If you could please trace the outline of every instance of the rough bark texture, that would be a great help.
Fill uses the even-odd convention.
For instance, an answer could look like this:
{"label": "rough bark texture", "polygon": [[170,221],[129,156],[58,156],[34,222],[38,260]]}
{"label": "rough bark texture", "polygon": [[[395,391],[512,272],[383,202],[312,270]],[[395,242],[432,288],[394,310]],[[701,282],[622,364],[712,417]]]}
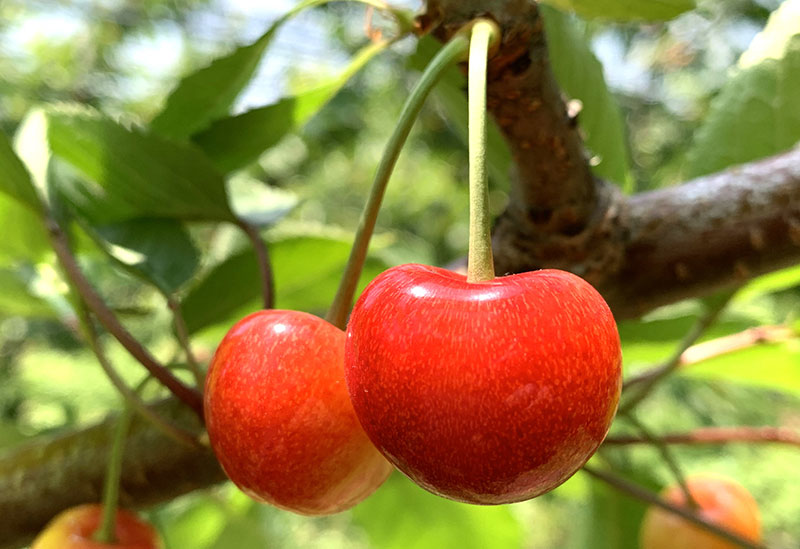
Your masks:
{"label": "rough bark texture", "polygon": [[[113,424],[111,419],[94,427],[66,434],[47,440],[36,440],[0,458],[0,549],[13,548],[27,543],[58,512],[73,505],[101,501],[104,475],[112,438]],[[130,436],[126,444],[120,498],[120,505],[129,508],[142,507],[169,500],[194,490],[220,482],[226,478],[211,450],[193,448],[180,444],[138,418],[131,426]],[[200,426],[193,412],[175,401],[166,401],[157,406],[158,412],[184,428],[200,432]]]}
{"label": "rough bark texture", "polygon": [[[800,149],[667,189],[625,198],[614,186],[592,177],[577,129],[569,115],[550,69],[542,24],[535,2],[527,0],[429,0],[427,12],[418,19],[421,28],[444,40],[475,16],[491,14],[501,26],[504,39],[490,61],[488,105],[507,141],[515,161],[510,206],[497,222],[494,233],[496,270],[499,274],[552,266],[570,270],[592,282],[607,298],[618,318],[635,317],[657,306],[739,284],[756,275],[800,261]],[[102,425],[12,452],[0,459],[0,548],[19,546],[31,538],[54,513],[70,505],[99,499],[110,431]],[[145,425],[138,425],[127,447],[122,504],[135,507],[162,501],[223,480],[222,473],[211,452],[189,449],[172,442]],[[189,412],[172,411],[184,421],[190,421]]]}
{"label": "rough bark texture", "polygon": [[741,284],[753,277],[800,261],[800,149],[667,189],[626,197],[614,185],[592,177],[577,127],[567,113],[565,102],[551,71],[542,23],[536,3],[525,0],[431,0],[419,23],[443,41],[472,18],[490,13],[501,25],[504,40],[490,61],[488,85],[488,106],[508,144],[515,162],[509,206],[496,223],[493,237],[496,272],[502,274],[548,267],[570,270],[594,284],[607,299],[617,318],[637,317],[658,306]]}

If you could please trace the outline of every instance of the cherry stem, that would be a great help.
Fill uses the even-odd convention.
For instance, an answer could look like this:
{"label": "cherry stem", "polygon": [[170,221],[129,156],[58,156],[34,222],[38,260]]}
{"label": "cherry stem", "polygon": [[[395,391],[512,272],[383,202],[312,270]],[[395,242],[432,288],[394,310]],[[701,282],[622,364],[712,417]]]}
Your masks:
{"label": "cherry stem", "polygon": [[198,388],[202,388],[204,384],[204,376],[199,364],[191,348],[191,342],[180,302],[175,296],[167,296],[167,303],[173,314],[173,319],[177,337],[180,347],[183,349],[188,367],[195,379],[196,384]]}
{"label": "cherry stem", "polygon": [[[800,447],[800,432],[787,428],[766,426],[762,427],[735,426],[731,427],[717,427],[699,428],[688,432],[659,435],[654,436],[660,443],[669,445],[678,444],[692,445],[713,444],[724,444],[740,442],[753,443],[780,443]],[[650,443],[650,439],[643,436],[617,435],[607,437],[602,444],[610,446],[644,444]]]}
{"label": "cherry stem", "polygon": [[192,434],[174,425],[158,414],[144,402],[137,392],[128,387],[122,378],[109,361],[97,334],[89,312],[82,302],[79,311],[79,318],[84,330],[86,338],[101,367],[111,383],[128,405],[163,433],[179,443],[191,448],[198,448],[203,447]]}
{"label": "cherry stem", "polygon": [[601,471],[585,464],[582,470],[594,478],[606,483],[617,490],[646,503],[657,506],[705,529],[719,537],[742,547],[750,549],[766,549],[761,545],[745,539],[730,530],[721,527],[707,520],[696,513],[684,507],[667,502],[656,494],[609,471]]}
{"label": "cherry stem", "polygon": [[156,359],[150,353],[120,322],[114,313],[92,286],[81,270],[70,248],[66,235],[52,216],[45,219],[52,247],[69,281],[83,301],[109,333],[163,385],[188,406],[203,420],[203,395],[195,389],[186,385]]}
{"label": "cherry stem", "polygon": [[441,49],[426,68],[403,106],[400,117],[386,146],[376,172],[368,198],[361,215],[354,241],[342,278],[332,305],[326,317],[329,322],[342,329],[346,328],[346,323],[366,257],[370,240],[374,230],[381,203],[389,180],[402,148],[421,109],[427,96],[443,74],[453,63],[462,60],[468,51],[469,40],[458,33]]}
{"label": "cherry stem", "polygon": [[259,232],[258,228],[242,219],[237,219],[235,223],[247,236],[256,255],[260,273],[263,299],[263,307],[266,309],[272,308],[274,303],[274,288],[273,275],[267,247]]}
{"label": "cherry stem", "polygon": [[495,278],[491,240],[491,218],[489,210],[488,187],[488,176],[486,164],[487,119],[486,98],[488,53],[491,40],[499,34],[496,24],[486,20],[479,20],[472,25],[470,46],[468,76],[468,127],[470,215],[467,282],[479,282],[491,280]]}
{"label": "cherry stem", "polygon": [[620,406],[618,414],[626,414],[631,412],[641,401],[645,399],[660,381],[670,375],[680,366],[683,353],[694,344],[717,319],[736,292],[728,292],[712,302],[704,313],[685,336],[671,356],[663,364],[627,381],[623,385],[623,394],[635,386],[637,390]]}
{"label": "cherry stem", "polygon": [[126,403],[116,423],[113,438],[104,484],[103,510],[101,523],[93,538],[100,543],[109,544],[116,544],[116,516],[118,507],[120,483],[125,442],[133,414],[130,406]]}

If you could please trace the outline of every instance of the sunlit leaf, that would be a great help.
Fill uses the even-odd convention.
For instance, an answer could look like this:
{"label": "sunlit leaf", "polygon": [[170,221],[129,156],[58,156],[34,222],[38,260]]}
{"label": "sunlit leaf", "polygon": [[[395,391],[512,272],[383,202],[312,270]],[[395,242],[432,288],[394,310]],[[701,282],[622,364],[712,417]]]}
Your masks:
{"label": "sunlit leaf", "polygon": [[179,221],[163,219],[149,219],[145,218],[90,228],[103,242],[102,247],[116,260],[158,287],[165,295],[170,295],[191,279],[199,265],[200,255],[185,227]]}
{"label": "sunlit leaf", "polygon": [[350,78],[378,53],[386,48],[386,43],[369,44],[359,52],[347,68],[340,74],[309,90],[284,98],[273,104],[216,121],[203,131],[192,137],[193,141],[204,150],[221,171],[228,172],[244,167],[258,158],[263,152],[277,143],[286,134],[304,124],[335,95]]}
{"label": "sunlit leaf", "polygon": [[796,99],[800,84],[800,30],[797,0],[792,0],[773,14],[764,30],[741,57],[740,68],[728,81],[711,105],[710,111],[703,125],[697,132],[688,159],[688,171],[691,176],[698,176],[718,171],[731,166],[769,156],[788,149],[800,140],[800,102]]}
{"label": "sunlit leaf", "polygon": [[48,112],[48,137],[54,154],[66,161],[83,176],[83,180],[72,179],[60,189],[82,213],[96,223],[109,223],[141,217],[159,217],[185,219],[229,220],[234,217],[227,203],[223,178],[201,152],[189,145],[177,144],[135,128],[130,128],[88,109],[62,107]]}
{"label": "sunlit leaf", "polygon": [[800,337],[783,342],[758,344],[735,352],[723,354],[696,364],[684,367],[679,370],[680,375],[692,378],[740,383],[781,392],[789,393],[800,396]]}
{"label": "sunlit leaf", "polygon": [[228,55],[216,59],[209,65],[183,78],[176,88],[170,95],[163,110],[152,120],[150,126],[156,133],[175,139],[184,139],[208,126],[211,121],[227,114],[236,99],[252,78],[266,50],[283,24],[300,11],[306,8],[323,3],[318,0],[305,0],[284,14],[270,26],[268,30],[251,44],[238,48]]}
{"label": "sunlit leaf", "polygon": [[23,279],[14,271],[6,269],[0,269],[0,316],[44,317],[48,318],[57,316],[54,309],[43,299],[33,294]]}
{"label": "sunlit leaf", "polygon": [[20,202],[14,199],[10,195],[0,194],[0,220],[2,220],[2,238],[0,238],[0,265],[8,265],[22,261],[33,263],[40,261],[49,248],[49,241],[43,223],[39,216]]}
{"label": "sunlit leaf", "polygon": [[586,145],[599,161],[592,169],[596,174],[618,184],[627,191],[631,191],[633,182],[630,170],[630,162],[624,125],[620,108],[606,84],[602,66],[593,53],[585,36],[579,27],[578,21],[563,13],[543,5],[541,12],[544,19],[550,56],[550,62],[558,83],[570,97],[581,101],[582,107],[578,116],[578,122],[586,137]]}
{"label": "sunlit leaf", "polygon": [[12,149],[11,144],[6,136],[0,131],[0,192],[15,199],[22,204],[36,212],[40,212],[42,208],[29,174],[22,162]]}

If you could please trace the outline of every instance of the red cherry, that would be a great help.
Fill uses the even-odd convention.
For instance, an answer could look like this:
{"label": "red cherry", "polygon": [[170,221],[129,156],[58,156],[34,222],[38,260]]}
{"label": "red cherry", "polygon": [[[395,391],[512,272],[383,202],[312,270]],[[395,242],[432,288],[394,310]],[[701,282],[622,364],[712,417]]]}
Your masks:
{"label": "red cherry", "polygon": [[[692,496],[698,505],[701,516],[718,525],[724,527],[746,539],[759,544],[761,537],[760,515],[757,504],[747,490],[732,479],[711,475],[697,475],[687,479],[687,485]],[[657,507],[651,507],[645,516],[641,532],[641,549],[677,549],[692,548],[715,549],[733,549],[739,546],[695,525],[672,513]],[[665,500],[676,505],[686,506],[686,499],[683,491],[677,484],[667,488],[661,495]]]}
{"label": "red cherry", "polygon": [[102,506],[97,504],[88,504],[67,509],[56,516],[36,538],[31,545],[31,549],[157,549],[162,547],[158,534],[151,526],[129,511],[118,509],[116,515],[115,534],[117,539],[117,543],[107,544],[96,541],[92,538],[99,527],[102,517]]}
{"label": "red cherry", "polygon": [[468,283],[464,276],[434,267],[412,264],[388,269],[369,285],[355,305],[348,327],[346,347],[346,383],[359,420],[376,446],[395,466],[421,486],[444,497],[469,503],[498,504],[525,500],[555,488],[582,466],[602,442],[617,408],[621,386],[621,347],[614,319],[604,300],[587,282],[565,271],[545,270],[497,278],[488,282]]}
{"label": "red cherry", "polygon": [[251,314],[234,325],[219,345],[208,372],[204,398],[206,423],[212,447],[228,477],[243,491],[257,500],[299,513],[312,515],[336,513],[353,506],[371,494],[389,475],[391,467],[376,450],[360,427],[348,397],[344,381],[344,332],[318,317],[298,311],[266,310]]}

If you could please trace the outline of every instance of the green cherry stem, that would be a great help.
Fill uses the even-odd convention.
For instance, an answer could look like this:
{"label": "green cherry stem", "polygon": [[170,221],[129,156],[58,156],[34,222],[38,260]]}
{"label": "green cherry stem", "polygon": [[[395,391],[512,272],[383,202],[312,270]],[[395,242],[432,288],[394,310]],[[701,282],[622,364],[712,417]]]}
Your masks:
{"label": "green cherry stem", "polygon": [[486,164],[487,114],[486,105],[487,65],[489,46],[493,36],[498,36],[497,25],[485,20],[478,20],[472,28],[470,46],[468,76],[468,126],[470,214],[467,282],[479,282],[492,280],[495,276],[491,243],[491,224],[488,195],[488,178]]}
{"label": "green cherry stem", "polygon": [[385,148],[374,178],[368,199],[362,212],[357,231],[347,264],[334,300],[326,319],[339,328],[344,329],[367,254],[370,239],[373,233],[380,206],[391,174],[404,144],[427,96],[446,69],[456,62],[464,59],[469,47],[469,39],[458,33],[440,50],[425,70],[403,107],[397,124]]}
{"label": "green cherry stem", "polygon": [[94,538],[98,542],[111,545],[117,541],[115,531],[116,519],[119,497],[120,482],[126,437],[129,429],[133,413],[131,407],[125,402],[123,410],[116,423],[109,460],[104,483],[103,508],[102,520],[98,529],[95,533]]}

